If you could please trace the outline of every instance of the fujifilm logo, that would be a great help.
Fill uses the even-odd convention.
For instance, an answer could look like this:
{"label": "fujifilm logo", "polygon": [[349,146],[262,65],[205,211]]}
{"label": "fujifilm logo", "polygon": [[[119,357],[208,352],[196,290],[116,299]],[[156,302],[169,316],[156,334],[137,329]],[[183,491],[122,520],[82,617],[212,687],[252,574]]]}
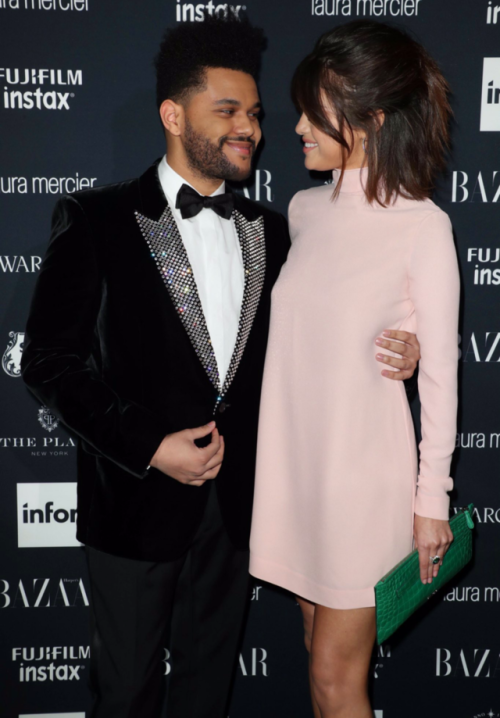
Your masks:
{"label": "fujifilm logo", "polygon": [[482,96],[481,111],[480,131],[500,131],[500,58],[484,58],[483,67]]}
{"label": "fujifilm logo", "polygon": [[[3,101],[4,109],[70,110],[70,99],[76,95],[72,92],[65,92],[57,90],[45,90],[46,86],[58,87],[81,86],[83,82],[83,74],[81,70],[39,69],[0,68],[0,81],[4,82]],[[38,86],[36,90],[19,90],[17,87],[26,87],[27,85]],[[16,89],[10,89],[16,85]]]}
{"label": "fujifilm logo", "polygon": [[491,25],[495,25],[499,23],[500,13],[500,5],[493,6],[492,0],[490,0],[488,3],[486,24]]}
{"label": "fujifilm logo", "polygon": [[227,3],[221,4],[214,3],[212,0],[205,4],[201,3],[187,3],[177,0],[176,15],[176,21],[181,22],[194,21],[203,22],[207,13],[212,16],[222,13],[226,16],[230,13],[239,18],[240,12],[247,10],[245,5],[232,5]]}
{"label": "fujifilm logo", "polygon": [[[54,647],[48,647],[12,648],[12,661],[19,666],[19,682],[67,681],[80,680],[80,671],[84,669],[85,665],[70,663],[74,661],[87,660],[90,656],[90,650],[88,646],[58,646]],[[62,660],[70,662],[60,665],[55,664]],[[50,661],[49,665],[40,665],[40,661],[46,663]]]}
{"label": "fujifilm logo", "polygon": [[52,547],[66,547],[81,546],[77,540],[75,527],[77,510],[76,505],[76,483],[18,483],[17,488],[18,522],[18,547],[23,548]]}

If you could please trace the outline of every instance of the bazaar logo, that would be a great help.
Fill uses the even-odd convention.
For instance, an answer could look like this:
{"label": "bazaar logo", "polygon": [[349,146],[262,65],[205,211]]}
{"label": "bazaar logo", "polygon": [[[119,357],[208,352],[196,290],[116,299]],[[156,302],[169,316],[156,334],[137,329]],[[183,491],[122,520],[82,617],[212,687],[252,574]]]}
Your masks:
{"label": "bazaar logo", "polygon": [[466,348],[463,352],[459,348],[459,356],[463,362],[493,362],[497,363],[500,362],[500,332],[485,332],[483,337],[482,333],[478,333],[472,332]]}
{"label": "bazaar logo", "polygon": [[241,11],[246,11],[246,6],[240,5],[232,5],[228,3],[220,4],[216,3],[211,0],[207,4],[199,3],[187,3],[177,0],[176,13],[176,21],[181,22],[194,21],[203,22],[206,14],[213,15],[218,15],[222,13],[226,16],[230,13],[237,17],[239,17]]}
{"label": "bazaar logo", "polygon": [[500,202],[500,170],[494,170],[491,175],[480,171],[476,174],[470,176],[467,172],[460,170],[452,172],[452,180],[451,203],[458,203],[468,202],[475,203],[496,203]]}
{"label": "bazaar logo", "polygon": [[484,58],[483,69],[481,112],[480,131],[500,131],[500,58]]}
{"label": "bazaar logo", "polygon": [[18,548],[59,547],[75,547],[80,545],[76,538],[76,532],[75,528],[77,509],[77,483],[17,483],[18,542]]}
{"label": "bazaar logo", "polygon": [[10,340],[4,353],[2,359],[2,366],[5,372],[11,377],[16,378],[21,375],[21,360],[24,344],[25,332],[10,332],[9,334]]}
{"label": "bazaar logo", "polygon": [[43,406],[38,410],[38,420],[40,424],[46,431],[51,432],[57,428],[59,424],[59,419],[53,414],[50,411],[47,407]]}
{"label": "bazaar logo", "polygon": [[454,651],[444,648],[436,648],[436,677],[496,678],[500,678],[500,654],[498,650],[494,651],[485,648]]}
{"label": "bazaar logo", "polygon": [[88,595],[82,578],[64,578],[58,579],[37,577],[30,581],[20,579],[17,584],[11,584],[7,579],[0,579],[0,609],[11,608],[15,609],[22,608],[64,608],[89,607]]}

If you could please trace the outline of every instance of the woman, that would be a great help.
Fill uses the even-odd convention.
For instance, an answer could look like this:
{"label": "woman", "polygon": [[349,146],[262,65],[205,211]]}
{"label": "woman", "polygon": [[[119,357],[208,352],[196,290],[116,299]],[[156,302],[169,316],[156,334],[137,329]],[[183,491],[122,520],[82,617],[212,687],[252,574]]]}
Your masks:
{"label": "woman", "polygon": [[[401,31],[373,22],[360,20],[326,33],[296,71],[292,92],[302,115],[296,129],[303,142],[307,170],[333,170],[334,184],[299,192],[292,200],[289,211],[292,248],[274,290],[271,325],[262,397],[250,569],[253,575],[294,592],[303,612],[306,646],[310,653],[310,676],[315,717],[371,718],[366,681],[376,632],[374,586],[382,576],[412,550],[413,539],[419,551],[422,582],[431,582],[453,537],[448,522],[451,457],[455,441],[459,280],[450,220],[429,198],[434,175],[442,167],[450,114],[446,82],[426,50]],[[413,425],[403,385],[386,381],[372,365],[373,326],[417,332],[421,345],[419,388],[422,407],[422,438],[418,471]]]}

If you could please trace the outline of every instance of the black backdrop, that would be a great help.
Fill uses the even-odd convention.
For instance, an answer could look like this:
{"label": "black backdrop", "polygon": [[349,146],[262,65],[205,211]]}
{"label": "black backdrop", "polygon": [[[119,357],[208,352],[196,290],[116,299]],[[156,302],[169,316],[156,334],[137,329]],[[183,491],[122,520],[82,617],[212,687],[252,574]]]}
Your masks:
{"label": "black backdrop", "polygon": [[[86,687],[88,668],[88,586],[83,551],[74,540],[75,445],[69,434],[26,391],[19,376],[19,360],[30,297],[46,243],[52,206],[60,193],[138,176],[165,148],[155,109],[152,61],[164,27],[213,11],[217,3],[200,4],[171,0],[0,0],[0,217],[0,353],[2,357],[0,431],[1,486],[0,651],[1,717],[50,716],[81,718],[90,713]],[[500,240],[498,220],[500,197],[500,0],[245,0],[251,20],[264,27],[269,39],[262,74],[265,143],[255,176],[244,192],[283,213],[296,190],[324,180],[306,174],[294,128],[297,117],[288,95],[292,71],[320,33],[340,23],[362,16],[403,25],[420,39],[440,63],[452,87],[455,116],[453,158],[434,198],[453,218],[463,282],[461,382],[461,407],[454,472],[457,488],[452,498],[455,509],[471,501],[476,504],[477,546],[475,562],[446,593],[433,597],[417,621],[411,623],[374,655],[370,679],[376,718],[471,718],[500,716],[500,581],[499,558],[500,509],[499,480],[500,424],[498,408],[500,364]],[[310,715],[299,609],[287,594],[256,584],[229,717],[300,718]],[[136,346],[144,354],[147,372],[147,347]],[[165,673],[170,670],[166,648]]]}

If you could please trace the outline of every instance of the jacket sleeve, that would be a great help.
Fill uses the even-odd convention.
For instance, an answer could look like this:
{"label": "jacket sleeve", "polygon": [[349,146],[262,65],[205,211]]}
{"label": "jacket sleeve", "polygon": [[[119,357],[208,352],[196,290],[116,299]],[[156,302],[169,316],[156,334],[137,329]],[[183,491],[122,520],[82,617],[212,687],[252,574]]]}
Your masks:
{"label": "jacket sleeve", "polygon": [[447,493],[453,488],[453,482],[449,475],[451,459],[454,450],[456,437],[458,337],[458,321],[460,288],[458,266],[449,217],[442,211],[433,211],[422,223],[418,232],[410,263],[410,295],[415,308],[418,335],[421,347],[421,358],[418,379],[418,386],[421,403],[421,417],[422,439],[420,446],[420,462],[415,512],[421,516],[444,520],[449,518],[449,498]]}
{"label": "jacket sleeve", "polygon": [[120,396],[102,379],[89,361],[102,297],[102,275],[90,226],[80,205],[74,197],[67,196],[58,201],[53,214],[51,239],[36,285],[26,329],[25,345],[21,364],[24,381],[36,397],[53,411],[68,427],[85,441],[98,454],[112,461],[138,478],[145,477],[151,459],[168,430],[165,422],[148,410]]}

